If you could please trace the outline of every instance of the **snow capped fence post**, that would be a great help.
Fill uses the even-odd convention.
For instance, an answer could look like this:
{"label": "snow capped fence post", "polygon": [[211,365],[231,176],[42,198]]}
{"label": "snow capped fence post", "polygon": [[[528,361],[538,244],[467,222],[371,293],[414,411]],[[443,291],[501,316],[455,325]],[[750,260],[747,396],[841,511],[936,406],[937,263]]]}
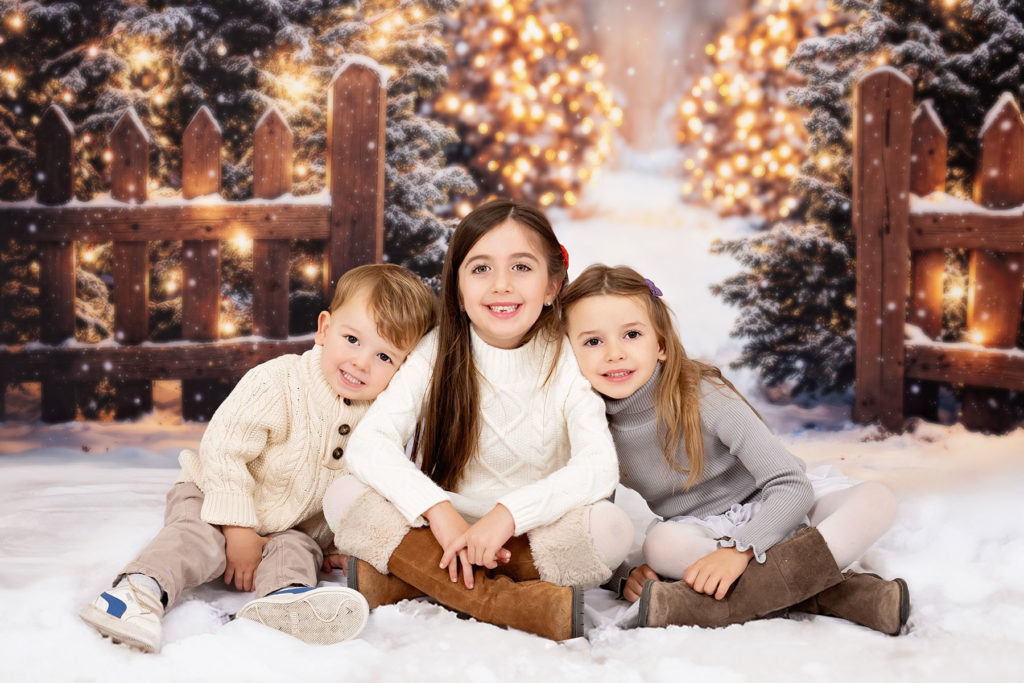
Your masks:
{"label": "snow capped fence post", "polygon": [[[213,341],[219,338],[220,279],[221,260],[219,240],[184,240],[182,247],[182,337],[187,340],[202,341]],[[221,158],[222,138],[221,129],[206,106],[198,110],[184,132],[182,143],[182,198],[187,199],[217,193],[221,190]],[[226,394],[220,380],[200,380],[182,379],[182,415],[187,420],[206,420]]]}
{"label": "snow capped fence post", "polygon": [[[934,192],[944,192],[946,182],[948,141],[944,130],[930,102],[924,102],[915,111],[912,123],[912,138],[910,190],[912,194],[923,197]],[[944,249],[930,249],[911,252],[911,305],[910,324],[918,326],[929,339],[938,339],[942,332],[944,256]],[[938,384],[925,380],[912,380],[907,382],[905,397],[905,414],[920,416],[933,421],[938,418]]]}
{"label": "snow capped fence post", "polygon": [[[1024,287],[1024,271],[1020,253],[1009,253],[986,249],[973,249],[970,254],[967,321],[968,339],[989,348],[1010,348],[1015,347],[1021,320],[1022,291]],[[1021,204],[1024,200],[1024,123],[1016,103],[1011,95],[1005,92],[990,112],[980,133],[981,151],[974,187],[975,202],[987,208],[1000,209]],[[961,420],[970,429],[1005,433],[1013,423],[1008,390],[967,386],[964,391]]]}
{"label": "snow capped fence post", "polygon": [[[39,242],[40,266],[39,280],[40,340],[43,344],[57,345],[74,338],[75,324],[75,245],[73,240],[63,235],[54,235],[55,239]],[[72,166],[73,160],[73,126],[58,106],[52,105],[44,114],[39,124],[36,140],[38,164],[37,183],[37,202],[50,205],[67,203],[73,196]],[[42,382],[42,418],[51,422],[72,420],[75,416],[74,394],[64,377]]]}
{"label": "snow capped fence post", "polygon": [[329,235],[325,249],[327,260],[325,272],[325,299],[329,302],[336,282],[342,273],[355,266],[381,261],[383,257],[383,230],[386,104],[386,74],[377,63],[367,57],[351,56],[335,75],[329,86],[328,103],[327,183],[331,199]]}
{"label": "snow capped fence post", "polygon": [[[989,114],[981,132],[982,149],[974,180],[975,202],[959,199],[944,192],[949,141],[929,104],[923,104],[911,120],[912,82],[894,69],[884,67],[871,71],[859,80],[854,91],[853,220],[857,242],[857,380],[854,419],[863,423],[878,420],[889,430],[902,429],[904,409],[926,408],[929,416],[937,414],[935,381],[963,385],[960,421],[970,429],[1004,433],[1014,425],[1008,390],[1024,391],[1024,354],[1017,346],[1024,293],[1024,121],[1011,95],[1005,93]],[[969,249],[967,344],[942,342],[944,249]],[[907,310],[907,282],[913,280],[910,315]],[[913,390],[904,399],[904,378]]]}
{"label": "snow capped fence post", "polygon": [[[253,277],[253,335],[271,338],[286,338],[288,333],[288,274],[289,242],[280,240],[253,239],[253,272],[260,271],[260,277]],[[276,107],[267,111],[257,124],[254,135],[253,197],[273,199],[291,191],[292,177],[293,133]]]}
{"label": "snow capped fence post", "polygon": [[[132,345],[145,341],[149,337],[148,323],[149,280],[148,273],[148,241],[114,241],[112,265],[114,317],[114,337],[118,343]],[[148,199],[149,165],[149,136],[133,108],[118,119],[110,135],[109,144],[113,157],[111,163],[111,199],[128,204],[142,204]],[[132,418],[152,409],[152,383],[144,380],[112,381],[115,386],[116,418],[121,419]]]}
{"label": "snow capped fence post", "polygon": [[859,423],[878,419],[889,429],[900,430],[903,420],[903,346],[908,276],[909,187],[911,147],[911,119],[913,107],[913,86],[909,79],[895,69],[883,67],[869,72],[857,82],[854,95],[853,196],[852,214],[857,243],[857,315],[856,392],[853,416]]}

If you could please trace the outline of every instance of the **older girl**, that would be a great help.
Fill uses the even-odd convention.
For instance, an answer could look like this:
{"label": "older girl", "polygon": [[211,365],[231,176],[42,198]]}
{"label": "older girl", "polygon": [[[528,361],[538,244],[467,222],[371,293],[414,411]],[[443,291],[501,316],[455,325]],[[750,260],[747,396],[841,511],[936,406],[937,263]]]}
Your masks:
{"label": "older girl", "polygon": [[[560,640],[582,634],[582,588],[604,582],[626,555],[634,532],[628,516],[604,499],[612,493],[619,474],[602,402],[582,375],[560,329],[559,296],[566,279],[567,258],[542,212],[522,203],[499,200],[482,205],[463,219],[453,234],[442,273],[442,307],[438,329],[424,339],[354,432],[345,456],[353,476],[338,481],[325,497],[327,519],[335,528],[338,547],[365,562],[350,561],[349,580],[374,606],[425,592],[450,608],[489,622],[519,628]],[[407,458],[406,445],[422,424],[413,448],[420,465]]]}

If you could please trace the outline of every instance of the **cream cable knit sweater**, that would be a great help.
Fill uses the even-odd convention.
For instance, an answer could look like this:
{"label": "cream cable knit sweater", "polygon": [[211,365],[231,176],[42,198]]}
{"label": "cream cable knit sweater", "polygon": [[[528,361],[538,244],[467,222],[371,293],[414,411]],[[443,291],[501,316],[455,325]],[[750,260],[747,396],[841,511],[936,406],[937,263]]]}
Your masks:
{"label": "cream cable knit sweater", "polygon": [[406,456],[405,447],[413,433],[426,396],[437,352],[437,334],[434,330],[421,341],[389,385],[373,404],[350,443],[346,459],[353,474],[391,501],[411,524],[419,523],[419,516],[435,504],[449,499],[458,511],[470,519],[480,518],[500,502],[514,517],[516,535],[553,522],[571,510],[609,496],[617,483],[618,467],[602,401],[582,375],[568,344],[562,344],[553,375],[544,383],[557,347],[554,342],[537,338],[518,349],[506,350],[490,346],[472,333],[472,352],[480,377],[482,425],[477,450],[469,462],[457,491],[447,493],[432,481]]}
{"label": "cream cable knit sweater", "polygon": [[202,438],[198,453],[184,449],[179,458],[182,470],[179,481],[194,481],[205,494],[201,517],[207,523],[252,527],[260,536],[299,527],[329,548],[333,538],[322,517],[322,498],[330,483],[347,473],[340,449],[345,449],[351,433],[369,406],[370,401],[350,401],[335,394],[320,369],[322,346],[316,346],[300,355],[285,355],[261,364],[249,370],[214,414]]}

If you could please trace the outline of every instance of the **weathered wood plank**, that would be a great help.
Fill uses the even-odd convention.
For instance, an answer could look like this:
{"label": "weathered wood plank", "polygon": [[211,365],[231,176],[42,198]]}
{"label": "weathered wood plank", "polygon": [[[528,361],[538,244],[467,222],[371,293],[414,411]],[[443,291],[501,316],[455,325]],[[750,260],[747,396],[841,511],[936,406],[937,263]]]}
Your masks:
{"label": "weathered wood plank", "polygon": [[[220,242],[215,240],[188,240],[183,242],[182,337],[189,340],[210,341],[219,339],[221,264]],[[221,131],[205,106],[194,117],[182,142],[190,146],[189,154],[183,154],[183,178],[182,195],[184,199],[219,192],[221,182],[220,163]],[[226,393],[218,381],[202,380],[184,380],[182,384],[182,413],[184,419],[204,421],[210,417]],[[211,153],[210,145],[215,146],[216,154]]]}
{"label": "weathered wood plank", "polygon": [[1017,390],[1024,390],[1024,355],[994,350],[990,351],[961,348],[951,346],[921,345],[908,342],[906,346],[906,373],[908,377],[945,382]]}
{"label": "weathered wood plank", "polygon": [[[931,103],[925,102],[916,109],[912,124],[912,142],[910,176],[910,190],[914,195],[925,196],[933,192],[945,190],[948,146],[946,135]],[[919,326],[928,337],[936,339],[942,334],[943,300],[943,288],[945,257],[942,248],[911,252],[910,274],[910,322]],[[905,381],[904,410],[906,415],[923,417],[935,421],[938,417],[938,400],[939,388],[937,383],[914,379]]]}
{"label": "weathered wood plank", "polygon": [[[145,341],[148,335],[148,242],[114,242],[114,283],[113,300],[115,307],[115,336],[121,343],[136,344]],[[114,156],[111,166],[111,197],[116,200],[138,204],[144,203],[148,198],[149,136],[133,110],[129,110],[116,124],[111,134],[110,146]],[[152,384],[147,381],[114,381],[115,416],[119,419],[132,419],[152,407]]]}
{"label": "weathered wood plank", "polygon": [[73,197],[73,159],[74,127],[59,106],[51,105],[42,116],[36,132],[36,162],[37,200],[44,204],[62,204],[67,202]]}
{"label": "weathered wood plank", "polygon": [[294,135],[280,111],[274,106],[259,121],[254,132],[253,185],[253,196],[263,198],[275,198],[292,190],[292,163]]}
{"label": "weathered wood plank", "polygon": [[[149,333],[148,308],[149,294],[148,255],[149,244],[145,242],[114,243],[112,264],[113,286],[112,298],[115,318],[114,337],[120,344],[139,344],[147,340]],[[147,380],[123,381],[115,381],[115,419],[132,419],[152,409],[152,383]]]}
{"label": "weathered wood plank", "polygon": [[166,343],[141,346],[88,346],[37,348],[30,351],[0,350],[0,383],[43,380],[57,374],[67,381],[98,381],[106,379],[202,379],[239,377],[255,365],[286,353],[301,353],[312,347],[312,337],[282,340],[238,339],[215,342]]}
{"label": "weathered wood plank", "polygon": [[[46,344],[58,344],[73,338],[75,329],[75,244],[66,242],[44,242],[39,245],[40,259],[40,341]],[[61,422],[74,419],[76,414],[74,392],[69,389],[66,379],[57,373],[52,373],[43,382],[41,395],[42,419],[47,422]]]}
{"label": "weathered wood plank", "polygon": [[[969,341],[991,348],[1009,348],[1015,345],[1020,323],[1022,296],[1024,292],[1024,262],[1019,254],[986,250],[973,250],[969,256],[967,331]],[[974,201],[988,208],[997,209],[1015,206],[1024,201],[1024,125],[1017,104],[1010,95],[1004,93],[993,108],[982,131],[981,152],[974,187]],[[985,388],[988,384],[964,387],[960,420],[970,429],[1001,433],[1009,430],[1013,421],[1009,395],[1006,390]]]}
{"label": "weathered wood plank", "polygon": [[[913,194],[924,196],[936,191],[944,191],[947,168],[947,157],[948,147],[945,133],[930,103],[926,102],[918,107],[913,118],[910,190]],[[910,322],[918,326],[931,338],[937,338],[942,330],[943,281],[944,255],[941,247],[913,253],[911,265],[911,309]]]}
{"label": "weathered wood plank", "polygon": [[1009,215],[915,212],[910,215],[910,248],[916,250],[949,248],[984,249],[1005,252],[1024,252],[1024,214]]}
{"label": "weathered wood plank", "polygon": [[329,299],[339,278],[346,270],[359,265],[381,261],[383,250],[383,228],[386,88],[377,71],[359,63],[348,63],[339,70],[329,86],[328,99],[328,129],[327,184],[331,199],[330,232],[326,246],[327,273],[325,298]]}
{"label": "weathered wood plank", "polygon": [[290,204],[251,200],[243,202],[208,204],[203,203],[166,205],[150,204],[128,208],[118,206],[34,207],[0,206],[0,237],[28,241],[60,241],[67,240],[97,242],[120,241],[196,240],[200,239],[229,240],[241,230],[254,239],[323,239],[328,237],[328,219],[331,208],[325,203],[302,203]]}
{"label": "weathered wood plank", "polygon": [[149,136],[133,108],[129,108],[120,118],[111,131],[109,145],[113,156],[110,169],[111,181],[111,197],[116,200],[128,203],[143,203],[148,196]]}
{"label": "weathered wood plank", "polygon": [[283,338],[287,336],[289,321],[288,298],[290,245],[287,241],[255,240],[252,248],[254,278],[253,289],[254,293],[252,313],[253,317],[253,335],[271,338]]}
{"label": "weathered wood plank", "polygon": [[222,136],[220,127],[207,107],[203,105],[194,116],[187,127],[182,139],[182,195],[185,200],[221,191],[221,156]]}
{"label": "weathered wood plank", "polygon": [[883,68],[870,72],[858,81],[855,91],[854,118],[853,222],[857,240],[857,382],[853,419],[864,422],[878,418],[886,428],[899,429],[902,425],[902,390],[891,389],[903,386],[903,329],[905,322],[908,278],[907,261],[909,218],[909,186],[913,84],[896,70]]}
{"label": "weathered wood plank", "polygon": [[182,267],[183,277],[182,300],[182,334],[184,339],[207,341],[219,339],[220,265],[219,242],[203,241],[185,241],[182,248]]}
{"label": "weathered wood plank", "polygon": [[[269,338],[285,338],[288,333],[288,265],[290,246],[289,241],[255,239],[252,250],[254,278],[253,287],[253,334]],[[254,170],[253,189],[255,197],[274,198],[291,190],[292,174],[293,135],[284,118],[277,109],[273,108],[265,114],[256,127],[254,146]]]}

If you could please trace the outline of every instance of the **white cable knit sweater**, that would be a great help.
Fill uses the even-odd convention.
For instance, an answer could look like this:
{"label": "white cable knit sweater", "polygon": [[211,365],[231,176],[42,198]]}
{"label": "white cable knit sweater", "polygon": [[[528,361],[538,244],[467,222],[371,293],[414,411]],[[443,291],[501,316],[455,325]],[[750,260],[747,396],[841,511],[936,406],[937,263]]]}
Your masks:
{"label": "white cable knit sweater", "polygon": [[247,372],[214,414],[202,438],[198,453],[183,449],[179,458],[182,470],[179,481],[194,481],[205,494],[201,517],[206,523],[252,527],[260,536],[299,527],[321,542],[322,547],[330,547],[332,535],[322,517],[322,498],[329,484],[347,472],[343,455],[351,433],[372,402],[347,400],[337,395],[324,378],[320,365],[322,346],[317,345],[300,355],[285,355],[260,364]]}
{"label": "white cable knit sweater", "polygon": [[490,346],[472,332],[472,353],[479,375],[481,428],[478,446],[466,468],[457,492],[444,491],[420,470],[405,454],[405,445],[412,436],[427,393],[437,351],[437,334],[434,330],[422,340],[368,412],[349,444],[346,461],[353,474],[393,503],[410,523],[416,524],[421,513],[447,499],[467,518],[477,519],[501,502],[513,516],[516,535],[553,522],[571,510],[610,496],[618,480],[618,466],[605,415],[604,404],[580,372],[569,345],[563,343],[553,374],[545,383],[557,343],[537,337],[518,349],[506,350]]}

